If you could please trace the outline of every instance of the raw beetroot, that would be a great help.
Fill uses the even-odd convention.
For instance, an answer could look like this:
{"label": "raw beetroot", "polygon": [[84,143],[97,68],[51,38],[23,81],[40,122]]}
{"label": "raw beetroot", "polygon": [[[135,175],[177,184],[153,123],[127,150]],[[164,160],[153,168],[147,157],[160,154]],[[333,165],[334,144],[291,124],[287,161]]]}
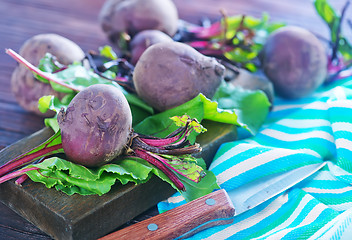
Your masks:
{"label": "raw beetroot", "polygon": [[213,97],[224,76],[225,68],[214,58],[208,57],[200,53],[193,48],[183,43],[175,42],[164,42],[155,44],[149,47],[142,55],[136,65],[133,77],[133,81],[138,95],[149,104],[159,111],[163,111],[180,105],[190,100],[195,97],[200,93],[202,93],[209,98]]}
{"label": "raw beetroot", "polygon": [[121,40],[129,40],[128,38],[133,36],[143,30],[154,29],[162,31],[171,36],[172,36],[176,33],[178,26],[178,13],[176,7],[172,1],[173,0],[107,0],[104,4],[99,15],[99,21],[103,30],[111,41],[121,47]]}
{"label": "raw beetroot", "polygon": [[152,45],[162,42],[172,42],[173,40],[171,37],[164,33],[158,30],[145,30],[140,32],[132,39],[130,43],[131,55],[131,63],[135,66],[140,57],[146,49]]}
{"label": "raw beetroot", "polygon": [[107,85],[99,84],[87,88],[83,91],[79,92],[71,102],[66,111],[61,110],[58,115],[58,121],[61,131],[62,143],[66,156],[73,162],[87,166],[94,166],[101,165],[111,160],[122,153],[131,135],[132,123],[132,115],[127,101],[122,92],[113,87]]}
{"label": "raw beetroot", "polygon": [[279,29],[271,34],[264,46],[261,55],[261,60],[263,69],[268,78],[272,81],[275,89],[275,93],[286,98],[300,98],[306,96],[311,93],[323,83],[327,74],[327,55],[321,42],[312,33],[305,29],[294,26],[287,26]]}
{"label": "raw beetroot", "polygon": [[[38,34],[27,40],[20,49],[20,54],[30,62],[35,65],[38,65],[41,58],[48,52],[55,56],[59,62],[65,65],[71,64],[75,61],[81,61],[84,57],[84,52],[77,44],[62,36],[55,34]],[[50,85],[39,81],[34,77],[32,72],[22,65],[18,65],[13,72],[11,79],[11,89],[18,103],[25,109],[40,115],[48,116],[49,115],[54,115],[53,111],[45,114],[41,113],[38,109],[38,102],[39,98],[45,95],[54,95],[60,98],[64,95],[53,90]]]}

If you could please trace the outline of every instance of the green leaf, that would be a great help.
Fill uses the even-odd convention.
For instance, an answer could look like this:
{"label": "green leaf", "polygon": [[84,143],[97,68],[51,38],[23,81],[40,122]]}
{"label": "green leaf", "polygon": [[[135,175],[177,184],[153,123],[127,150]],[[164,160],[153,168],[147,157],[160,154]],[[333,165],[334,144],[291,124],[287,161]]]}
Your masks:
{"label": "green leaf", "polygon": [[38,67],[41,70],[45,72],[52,73],[60,69],[60,66],[56,66],[54,57],[55,58],[52,54],[48,53],[46,53],[42,59],[41,58]]}
{"label": "green leaf", "polygon": [[106,45],[104,46],[99,48],[100,55],[104,56],[105,57],[110,59],[115,60],[118,58],[117,54],[114,52],[111,46]]}
{"label": "green leaf", "polygon": [[193,156],[189,155],[178,156],[164,155],[159,155],[161,156],[168,161],[167,162],[167,163],[171,169],[179,174],[180,174],[188,179],[197,183],[205,176],[205,173],[202,167],[198,166],[196,160]]}
{"label": "green leaf", "polygon": [[[53,187],[70,195],[77,193],[83,195],[90,195],[95,194],[102,195],[110,191],[112,186],[118,181],[121,185],[132,181],[136,184],[146,183],[154,173],[163,180],[173,185],[167,176],[158,169],[142,159],[136,158],[126,158],[117,160],[110,164],[106,164],[98,168],[89,168],[79,165],[73,163],[57,157],[52,157],[38,164],[32,165],[27,167],[36,167],[41,170],[28,171],[26,174],[34,181],[43,183],[49,188]],[[218,187],[215,177],[211,172],[206,171],[206,176],[198,183],[191,183],[185,179],[181,180],[186,184],[186,192],[182,193],[188,202],[198,197],[209,193]]]}
{"label": "green leaf", "polygon": [[45,118],[44,121],[45,126],[50,127],[54,132],[58,132],[60,129],[59,125],[58,124],[57,117],[55,116],[56,117],[49,118]]}
{"label": "green leaf", "polygon": [[153,169],[146,161],[145,163],[127,158],[118,161],[118,164],[106,164],[98,168],[88,168],[57,157],[54,157],[47,159],[41,163],[32,165],[41,169],[38,171],[30,171],[26,173],[33,181],[40,182],[46,185],[48,188],[55,187],[59,190],[61,190],[68,194],[78,193],[82,195],[88,195],[95,194],[102,195],[110,191],[111,187],[118,180],[121,184],[125,184],[131,182],[138,184],[146,182],[151,176]]}
{"label": "green leaf", "polygon": [[340,19],[336,12],[332,7],[327,0],[315,0],[314,3],[316,10],[320,17],[326,22],[329,27],[331,31],[331,35],[332,41],[336,40],[336,35],[339,22]]}
{"label": "green leaf", "polygon": [[[269,21],[269,15],[264,12],[261,19],[250,16],[245,16],[244,20],[242,15],[234,16],[226,18],[227,29],[226,36],[227,39],[232,39],[234,47],[241,42],[248,47],[246,49],[237,47],[230,51],[224,53],[225,57],[235,62],[240,63],[244,63],[246,68],[248,64],[248,69],[252,71],[256,71],[256,67],[248,62],[255,59],[265,43],[268,36],[274,31],[281,27],[285,26],[285,24],[277,22],[271,23]],[[246,43],[244,38],[239,30],[240,24],[243,20],[243,27],[251,30],[254,34],[254,36],[251,43]],[[211,40],[218,39],[219,41],[223,41],[220,35]],[[225,24],[223,18],[221,23]],[[238,37],[233,38],[236,33]]]}
{"label": "green leaf", "polygon": [[235,124],[240,126],[247,130],[252,134],[255,135],[264,122],[269,112],[269,109],[271,105],[265,93],[259,90],[255,91],[243,89],[224,82],[220,87],[214,97],[215,102],[208,102],[205,112],[210,115],[204,117],[210,120]]}
{"label": "green leaf", "polygon": [[199,181],[201,182],[196,183],[188,179],[183,176],[178,174],[179,177],[183,184],[184,184],[186,191],[182,192],[181,194],[188,202],[210,193],[214,190],[220,188],[217,183],[216,181],[216,177],[213,172],[212,172],[208,170],[204,170],[204,171],[206,175]]}
{"label": "green leaf", "polygon": [[[75,95],[75,93],[71,93],[73,94],[68,94],[64,96],[61,100],[61,101],[56,97],[52,95],[46,96],[41,97],[38,102],[38,107],[40,111],[44,113],[48,111],[49,110],[51,110],[57,113],[63,108],[66,109],[68,105]],[[44,119],[44,121],[45,125],[52,128],[55,132],[59,131],[59,128],[57,120],[57,114],[53,117]]]}
{"label": "green leaf", "polygon": [[[60,67],[55,64],[55,58],[52,54],[48,53],[46,53],[42,59],[40,59],[38,67],[41,71],[49,73],[52,73],[60,69]],[[41,81],[45,83],[49,83],[49,81],[44,78],[40,76],[35,74],[35,77],[40,81]]]}
{"label": "green leaf", "polygon": [[346,62],[352,60],[352,46],[350,42],[344,37],[340,37],[339,46],[339,51],[342,55],[344,59]]}
{"label": "green leaf", "polygon": [[[254,136],[265,120],[269,112],[270,105],[271,105],[266,95],[261,91],[257,91],[245,90],[231,85],[224,82],[220,87],[214,97],[213,101],[201,94],[186,103],[158,114],[150,116],[134,127],[135,131],[147,135],[152,135],[160,137],[164,137],[170,132],[176,130],[177,126],[172,123],[171,117],[176,116],[188,115],[192,118],[196,118],[200,122],[205,119],[217,122],[231,124],[242,127],[247,130]],[[196,134],[190,137],[190,141],[194,142]]]}
{"label": "green leaf", "polygon": [[186,126],[187,123],[189,123],[189,126],[194,129],[197,133],[203,133],[207,131],[198,121],[190,121],[190,117],[188,115],[185,115],[181,116],[176,116],[169,118],[172,120],[173,120],[177,127],[182,127]]}
{"label": "green leaf", "polygon": [[38,104],[38,109],[41,111],[39,112],[45,113],[49,110],[51,105],[53,104],[53,100],[54,96],[50,95],[51,96],[44,96],[39,99]]}
{"label": "green leaf", "polygon": [[59,112],[61,109],[62,108],[66,109],[68,104],[69,104],[75,95],[75,94],[66,95],[66,96],[60,100],[56,97],[52,95],[44,96],[40,98],[38,102],[38,106],[39,110],[43,113],[47,112],[48,110],[52,110],[56,112]]}
{"label": "green leaf", "polygon": [[[179,106],[151,116],[145,119],[134,127],[134,130],[139,133],[146,135],[151,135],[159,137],[164,137],[173,131],[178,127],[173,123],[173,121],[170,117],[187,115],[191,118],[195,118],[200,122],[203,120],[204,112],[203,104],[199,97],[197,97]],[[190,137],[190,141],[194,142],[196,134],[192,137],[194,138]]]}

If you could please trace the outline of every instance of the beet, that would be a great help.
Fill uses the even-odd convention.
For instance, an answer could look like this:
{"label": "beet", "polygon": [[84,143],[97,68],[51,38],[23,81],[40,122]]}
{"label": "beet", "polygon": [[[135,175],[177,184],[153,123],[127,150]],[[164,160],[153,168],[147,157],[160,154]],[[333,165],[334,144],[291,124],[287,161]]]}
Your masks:
{"label": "beet", "polygon": [[135,66],[137,62],[144,51],[149,47],[157,43],[164,42],[170,42],[174,40],[171,37],[164,33],[158,30],[146,30],[139,32],[132,40],[130,44],[131,54],[131,63]]}
{"label": "beet", "polygon": [[[40,34],[34,36],[26,41],[21,48],[19,54],[36,66],[39,64],[40,59],[43,58],[46,53],[50,53],[56,57],[59,62],[65,65],[71,64],[75,61],[81,61],[85,56],[83,51],[77,44],[66,38],[56,34]],[[20,106],[29,111],[41,116],[55,115],[55,113],[51,111],[44,114],[39,111],[38,106],[38,101],[42,96],[49,95],[53,95],[62,98],[64,94],[54,91],[50,85],[39,81],[33,75],[33,73],[21,64],[16,67],[11,78],[11,90]]]}
{"label": "beet", "polygon": [[93,85],[78,93],[69,105],[65,113],[64,109],[58,113],[58,121],[61,131],[62,139],[62,143],[66,156],[73,162],[87,166],[95,166],[103,164],[110,161],[118,155],[122,153],[130,138],[132,126],[132,114],[125,96],[117,88],[101,84]]}
{"label": "beet", "polygon": [[264,72],[266,75],[272,82],[274,86],[276,94],[282,97],[291,99],[304,97],[311,93],[323,83],[327,74],[327,56],[321,42],[309,31],[299,27],[291,26],[283,27],[272,33],[267,40],[261,53],[261,61]]}
{"label": "beet", "polygon": [[178,15],[176,7],[172,1],[173,0],[107,0],[104,4],[99,15],[99,21],[103,30],[111,41],[119,46],[121,38],[124,38],[123,34],[126,34],[132,37],[140,31],[151,29],[159,30],[171,36],[172,36],[176,33],[178,26]]}
{"label": "beet", "polygon": [[200,93],[202,93],[209,98],[213,97],[224,76],[225,68],[214,58],[208,57],[200,53],[193,48],[183,43],[175,42],[164,42],[155,44],[149,47],[141,56],[135,67],[133,79],[137,94],[149,104],[157,110],[162,111],[178,106],[190,100],[195,97]]}

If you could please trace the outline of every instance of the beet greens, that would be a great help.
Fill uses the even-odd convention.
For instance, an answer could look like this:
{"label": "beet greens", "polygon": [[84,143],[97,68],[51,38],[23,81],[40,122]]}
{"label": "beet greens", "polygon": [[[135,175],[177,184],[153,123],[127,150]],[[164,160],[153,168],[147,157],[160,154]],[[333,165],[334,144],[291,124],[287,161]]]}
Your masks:
{"label": "beet greens", "polygon": [[246,68],[254,72],[258,67],[258,61],[257,56],[268,35],[275,30],[285,25],[281,23],[269,23],[269,16],[265,14],[263,15],[262,19],[244,15],[232,16],[227,16],[223,14],[222,19],[206,26],[201,26],[190,24],[184,21],[179,29],[179,33],[173,38],[177,41],[184,42],[197,50],[203,54],[208,56],[212,56],[230,63],[238,67]]}
{"label": "beet greens", "polygon": [[[62,110],[59,120],[61,130],[54,135],[44,143],[32,150],[12,160],[8,163],[0,167],[0,183],[7,181],[31,171],[39,170],[35,164],[13,172],[11,171],[27,165],[40,158],[58,153],[65,153],[67,158],[76,163],[90,167],[97,167],[109,163],[118,157],[123,158],[133,157],[143,159],[164,173],[178,190],[185,191],[185,187],[180,179],[179,175],[197,183],[205,176],[204,170],[196,164],[195,160],[190,154],[201,152],[199,144],[191,144],[188,139],[189,135],[194,131],[200,133],[206,131],[195,119],[191,119],[187,116],[172,118],[179,127],[165,138],[141,135],[133,131],[131,127],[131,114],[126,100],[121,92],[116,88],[102,84],[96,84],[85,89],[76,95],[69,105],[66,111]],[[127,114],[127,118],[120,115]],[[89,148],[81,148],[86,145]],[[122,112],[117,110],[123,108]],[[116,142],[116,146],[111,144]]]}
{"label": "beet greens", "polygon": [[325,41],[327,41],[331,50],[328,54],[328,66],[327,66],[329,75],[325,82],[329,83],[339,79],[347,77],[352,75],[351,66],[352,68],[352,45],[351,40],[347,39],[343,32],[342,27],[343,22],[346,21],[350,29],[352,29],[351,19],[346,19],[346,11],[350,4],[350,1],[346,1],[345,5],[344,5],[339,14],[331,5],[327,0],[315,0],[314,5],[316,10],[319,15],[329,28],[330,32],[330,39]]}

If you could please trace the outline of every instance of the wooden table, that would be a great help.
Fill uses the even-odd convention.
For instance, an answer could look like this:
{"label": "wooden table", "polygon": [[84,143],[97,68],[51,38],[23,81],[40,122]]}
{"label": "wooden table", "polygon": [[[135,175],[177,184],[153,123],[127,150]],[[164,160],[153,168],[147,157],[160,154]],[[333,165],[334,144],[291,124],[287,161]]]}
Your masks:
{"label": "wooden table", "polygon": [[[10,90],[10,78],[13,70],[16,65],[15,61],[5,54],[4,48],[11,48],[18,51],[24,41],[36,34],[50,32],[59,34],[76,42],[84,51],[95,50],[100,46],[109,44],[98,23],[97,18],[100,9],[104,1],[100,0],[62,0],[58,1],[42,0],[0,0],[0,45],[1,49],[0,56],[0,150],[5,147],[39,130],[44,127],[43,119],[22,109],[16,102]],[[307,28],[314,32],[326,37],[328,36],[328,29],[317,14],[310,0],[283,0],[279,1],[261,0],[175,0],[181,18],[197,24],[203,15],[212,20],[220,18],[220,9],[224,10],[229,15],[245,14],[260,17],[263,11],[268,12],[273,21],[282,21]],[[0,202],[0,239],[50,239],[49,236],[2,204]],[[133,221],[138,221],[156,213],[155,208],[153,208]],[[334,5],[337,9],[341,9],[345,0],[334,0]],[[346,15],[351,16],[352,11],[351,6]],[[352,29],[348,29],[350,34]]]}

